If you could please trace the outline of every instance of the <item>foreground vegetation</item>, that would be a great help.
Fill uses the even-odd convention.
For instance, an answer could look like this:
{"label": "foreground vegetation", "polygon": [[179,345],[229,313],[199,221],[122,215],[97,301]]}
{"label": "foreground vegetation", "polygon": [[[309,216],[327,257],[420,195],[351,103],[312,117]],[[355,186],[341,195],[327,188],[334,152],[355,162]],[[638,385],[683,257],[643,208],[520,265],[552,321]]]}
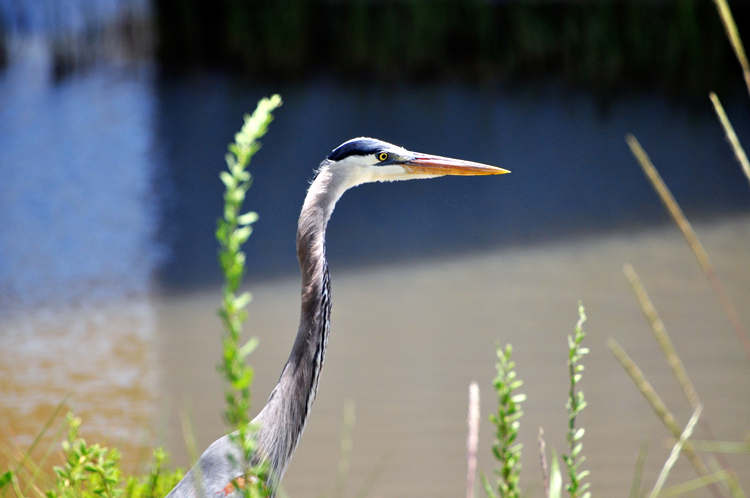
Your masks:
{"label": "foreground vegetation", "polygon": [[[247,116],[226,157],[228,170],[220,176],[226,187],[224,212],[215,232],[221,249],[219,258],[225,279],[219,315],[224,325],[222,362],[218,369],[227,384],[225,418],[234,441],[247,457],[254,452],[253,427],[248,420],[253,372],[245,360],[258,344],[253,338],[242,344],[242,326],[251,297],[249,293],[238,294],[244,273],[245,256],[241,249],[251,233],[256,213],[242,213],[243,201],[252,181],[246,167],[260,146],[258,140],[267,130],[273,111],[282,103],[278,95],[261,101],[253,116]],[[46,462],[57,447],[57,438],[40,461],[30,458],[38,442],[62,408],[63,401],[34,442],[18,459],[14,466],[0,473],[0,496],[51,498],[158,498],[163,496],[182,478],[183,470],[166,470],[168,456],[161,447],[154,450],[149,470],[142,474],[124,476],[119,464],[119,452],[96,444],[90,445],[78,435],[82,421],[69,412],[64,425],[67,436],[61,443],[62,461],[51,474],[44,471]],[[693,430],[698,423],[709,423],[701,417],[703,406],[658,314],[633,268],[626,264],[625,274],[667,360],[693,409],[691,420],[682,427],[633,361],[616,341],[610,340],[609,347],[651,405],[674,439],[673,449],[655,483],[647,488],[642,481],[642,454],[638,459],[629,496],[676,496],[707,487],[714,496],[745,496],[734,470],[725,465],[718,467],[705,463],[701,451],[750,453],[750,444],[739,442],[690,441]],[[544,495],[550,498],[560,498],[564,488],[571,498],[590,497],[588,474],[584,467],[583,443],[584,429],[576,426],[576,418],[587,404],[580,386],[584,369],[582,361],[588,350],[583,346],[585,309],[579,304],[579,319],[568,341],[567,451],[562,455],[563,469],[553,449],[548,460],[543,435],[540,430],[541,468]],[[524,496],[520,486],[522,448],[516,441],[523,414],[521,406],[526,397],[516,392],[522,385],[515,372],[511,346],[497,346],[497,373],[494,382],[499,408],[489,418],[495,428],[494,455],[498,463],[494,485],[483,475],[481,481],[488,497],[515,498]],[[627,136],[628,144],[688,242],[732,323],[738,339],[750,358],[750,342],[733,304],[719,282],[705,250],[635,137]],[[246,467],[245,477],[234,481],[234,488],[248,497],[268,496],[266,466]],[[717,5],[750,90],[750,69],[728,8],[723,1],[717,0]],[[679,454],[684,454],[695,468],[699,478],[664,489],[666,478]],[[750,165],[714,93],[711,98],[738,161],[750,180]],[[347,451],[342,441],[342,461],[337,487],[345,479]],[[468,498],[473,494],[473,474],[469,471]],[[476,449],[476,438],[469,437],[471,443]]]}
{"label": "foreground vegetation", "polygon": [[[643,489],[642,477],[645,448],[639,453],[629,497],[677,496],[705,488],[715,497],[725,496],[725,491],[735,498],[746,496],[737,478],[737,473],[721,458],[721,454],[737,452],[750,455],[750,442],[688,441],[700,419],[707,433],[711,433],[709,421],[701,417],[703,405],[662,322],[646,291],[632,266],[626,263],[624,273],[665,357],[693,410],[693,416],[683,428],[679,425],[667,406],[648,381],[645,375],[614,339],[609,339],[608,346],[675,440],[674,446],[650,492]],[[511,393],[522,384],[515,378],[510,345],[504,350],[498,347],[498,374],[494,383],[498,398],[498,413],[489,417],[497,429],[493,451],[499,465],[497,472],[497,488],[500,498],[515,498],[521,495],[519,487],[520,463],[520,445],[511,446],[517,435],[522,413],[516,404],[525,398]],[[629,134],[625,139],[638,162],[676,224],[683,234],[733,327],[739,343],[750,361],[750,339],[729,296],[724,290],[704,248],[673,196],[635,137]],[[590,494],[583,480],[589,473],[577,470],[585,458],[581,456],[583,429],[575,429],[575,417],[585,406],[582,392],[576,392],[575,388],[581,377],[583,366],[577,363],[588,350],[579,346],[584,336],[581,327],[586,318],[583,309],[579,304],[579,319],[574,336],[569,336],[569,360],[570,390],[567,403],[569,422],[567,440],[571,453],[563,456],[569,477],[565,488],[572,498],[587,498]],[[750,95],[750,67],[737,28],[726,0],[713,0],[733,50],[741,66],[747,89]],[[710,97],[730,145],[740,166],[750,182],[750,163],[715,93],[711,92]],[[556,455],[552,451],[552,471],[548,474],[543,432],[540,428],[542,473],[546,498],[560,497],[561,480]],[[690,461],[699,476],[694,480],[664,488],[667,476],[681,452]],[[484,478],[485,491],[489,498],[497,496]],[[710,464],[704,462],[706,452],[714,452]]]}

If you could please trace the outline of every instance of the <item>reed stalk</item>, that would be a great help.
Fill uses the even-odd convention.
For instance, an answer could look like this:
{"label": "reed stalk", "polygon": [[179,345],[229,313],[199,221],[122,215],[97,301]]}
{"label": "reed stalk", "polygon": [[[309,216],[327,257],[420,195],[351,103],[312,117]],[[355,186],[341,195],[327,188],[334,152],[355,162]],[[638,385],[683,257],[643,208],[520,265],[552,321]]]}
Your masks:
{"label": "reed stalk", "polygon": [[735,22],[730,8],[726,0],[714,0],[720,18],[724,26],[728,38],[742,69],[745,82],[749,93],[750,93],[750,66]]}
{"label": "reed stalk", "polygon": [[[693,410],[697,409],[702,403],[667,332],[665,327],[633,267],[627,263],[623,270],[629,282],[644,315],[648,321],[664,355]],[[714,433],[707,418],[700,418],[701,428],[708,437],[713,437]],[[730,468],[729,462],[720,453],[716,457],[721,463],[724,468]]]}
{"label": "reed stalk", "polygon": [[749,182],[750,182],[750,164],[743,148],[740,143],[738,138],[722,106],[719,99],[715,93],[711,92],[709,96],[713,104],[716,114],[720,121],[725,132],[726,138],[733,150],[734,154]]}
{"label": "reed stalk", "polygon": [[647,441],[642,441],[636,460],[634,474],[629,494],[629,498],[637,498],[641,496],[641,490],[644,467],[649,445]]}
{"label": "reed stalk", "polygon": [[[649,404],[662,422],[675,439],[679,439],[682,434],[682,430],[679,424],[666,405],[647,380],[643,373],[615,339],[610,338],[607,343],[608,346],[619,362],[634,382],[639,391],[643,394]],[[682,449],[688,459],[701,477],[707,476],[711,473],[701,458],[687,441]]]}
{"label": "reed stalk", "polygon": [[[726,469],[714,473],[707,476],[698,478],[665,488],[660,492],[659,497],[666,498],[687,494],[697,490],[720,482],[733,483],[736,488],[739,489],[739,483],[733,471]],[[743,492],[739,494],[734,494],[733,498],[740,498],[745,496]]]}
{"label": "reed stalk", "polygon": [[545,497],[549,497],[550,487],[550,483],[549,470],[546,455],[546,443],[544,437],[544,430],[540,425],[538,433],[538,437],[540,452],[540,463],[542,475],[543,487]]}
{"label": "reed stalk", "polygon": [[687,440],[692,434],[694,427],[698,420],[702,411],[703,406],[699,404],[696,408],[691,418],[683,431],[679,439],[675,444],[658,477],[654,487],[649,496],[651,498],[657,498],[665,482],[667,477],[678,457],[683,447]]}
{"label": "reed stalk", "polygon": [[674,374],[682,388],[685,395],[691,406],[695,410],[701,403],[699,397],[667,332],[663,322],[659,316],[639,278],[632,266],[628,264],[624,266],[623,270],[638,301],[644,315],[649,323],[654,334]]}
{"label": "reed stalk", "polygon": [[719,279],[707,253],[695,232],[656,169],[634,135],[628,134],[626,140],[632,152],[638,161],[644,172],[675,222],[681,231],[719,300],[732,325],[738,340],[742,346],[750,362],[750,339],[729,296],[724,289]]}
{"label": "reed stalk", "polygon": [[478,386],[476,382],[471,382],[469,389],[469,402],[467,422],[468,427],[467,444],[467,479],[466,498],[474,498],[474,492],[477,469],[477,451],[479,436],[480,412],[480,398]]}
{"label": "reed stalk", "polygon": [[353,448],[352,432],[356,421],[355,401],[350,398],[345,400],[343,411],[343,419],[340,443],[340,450],[335,487],[333,493],[333,498],[344,498],[345,490],[351,466],[351,459]]}

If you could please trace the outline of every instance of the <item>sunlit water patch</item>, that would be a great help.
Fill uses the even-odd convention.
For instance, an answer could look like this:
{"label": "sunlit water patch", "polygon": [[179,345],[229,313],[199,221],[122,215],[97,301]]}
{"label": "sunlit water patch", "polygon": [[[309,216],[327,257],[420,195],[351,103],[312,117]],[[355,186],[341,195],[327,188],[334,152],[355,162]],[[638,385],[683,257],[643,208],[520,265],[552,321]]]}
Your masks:
{"label": "sunlit water patch", "polygon": [[130,460],[137,453],[129,449],[146,442],[145,433],[152,426],[158,376],[154,347],[154,312],[149,300],[154,270],[163,253],[154,237],[158,210],[152,193],[154,172],[151,128],[153,97],[150,75],[103,68],[56,85],[50,80],[48,47],[40,40],[31,38],[15,44],[14,61],[0,78],[0,279],[0,433],[26,446],[32,441],[59,403],[66,399],[85,420],[82,434],[123,446]]}
{"label": "sunlit water patch", "polygon": [[[3,408],[0,412],[0,430],[7,445],[12,441],[27,449],[58,406],[63,400],[84,422],[82,434],[93,442],[107,442],[124,450],[127,463],[133,463],[141,446],[148,447],[153,426],[159,374],[153,343],[155,331],[155,312],[151,303],[145,298],[128,298],[117,302],[77,305],[61,309],[40,308],[0,321],[0,396]],[[63,418],[58,418],[41,448],[44,452]]]}

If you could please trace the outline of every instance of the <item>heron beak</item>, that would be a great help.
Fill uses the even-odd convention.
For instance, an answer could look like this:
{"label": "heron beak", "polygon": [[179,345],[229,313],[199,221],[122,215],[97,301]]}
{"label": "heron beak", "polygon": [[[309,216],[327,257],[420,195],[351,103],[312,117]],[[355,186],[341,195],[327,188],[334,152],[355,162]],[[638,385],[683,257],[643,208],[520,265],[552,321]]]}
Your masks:
{"label": "heron beak", "polygon": [[413,158],[401,164],[408,174],[450,175],[461,176],[490,175],[494,175],[510,173],[510,171],[505,169],[480,163],[426,154],[416,153]]}

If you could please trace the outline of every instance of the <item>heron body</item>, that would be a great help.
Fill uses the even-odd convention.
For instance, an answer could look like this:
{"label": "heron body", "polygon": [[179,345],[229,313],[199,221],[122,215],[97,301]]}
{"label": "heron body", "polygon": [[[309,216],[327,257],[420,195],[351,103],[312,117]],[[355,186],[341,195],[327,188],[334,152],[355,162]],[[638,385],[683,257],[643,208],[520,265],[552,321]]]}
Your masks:
{"label": "heron body", "polygon": [[[270,468],[272,493],[283,475],[302,434],[316,395],[329,336],[331,307],[330,278],[325,252],[326,227],[336,203],[346,190],[362,183],[441,177],[447,175],[489,175],[509,173],[503,169],[478,163],[413,152],[379,140],[361,137],[347,141],[332,151],[321,164],[308,190],[298,222],[297,252],[302,278],[300,323],[295,341],[278,383],[265,406],[253,421],[259,428],[256,434],[258,449],[255,458],[268,460]],[[214,498],[232,493],[231,482],[242,475],[241,453],[225,435],[209,446],[195,465],[169,494],[167,498]]]}

